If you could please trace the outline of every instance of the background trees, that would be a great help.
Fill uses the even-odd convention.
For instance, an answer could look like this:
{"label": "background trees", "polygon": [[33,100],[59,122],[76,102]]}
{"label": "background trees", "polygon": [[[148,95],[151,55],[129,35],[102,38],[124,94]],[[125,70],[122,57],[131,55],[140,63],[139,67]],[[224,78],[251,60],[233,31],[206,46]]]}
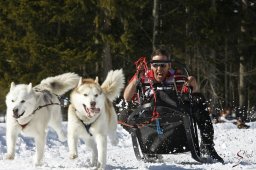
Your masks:
{"label": "background trees", "polygon": [[[212,99],[214,105],[225,106],[234,105],[246,108],[255,104],[255,91],[256,39],[256,3],[251,0],[235,0],[231,1],[211,0],[161,0],[149,1],[139,0],[135,1],[125,0],[120,1],[116,0],[75,0],[63,0],[51,1],[41,0],[35,1],[23,0],[0,1],[0,111],[5,109],[4,99],[12,80],[17,83],[26,83],[31,82],[36,85],[41,79],[65,72],[75,72],[85,77],[94,77],[99,74],[102,81],[109,69],[123,68],[128,81],[134,71],[133,62],[142,55],[149,56],[154,46],[165,45],[169,48],[173,56],[186,63],[190,69],[191,74],[195,75],[207,97]],[[157,11],[157,15],[153,15],[153,10]]]}

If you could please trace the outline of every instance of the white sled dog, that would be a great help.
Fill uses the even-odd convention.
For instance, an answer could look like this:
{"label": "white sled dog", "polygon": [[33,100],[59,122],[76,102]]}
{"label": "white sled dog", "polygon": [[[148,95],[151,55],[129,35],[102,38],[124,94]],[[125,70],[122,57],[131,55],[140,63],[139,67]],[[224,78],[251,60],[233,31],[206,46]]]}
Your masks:
{"label": "white sled dog", "polygon": [[70,97],[71,101],[68,112],[68,138],[69,154],[71,159],[74,159],[78,157],[77,148],[78,139],[81,138],[85,143],[92,151],[92,159],[91,166],[100,169],[104,169],[106,165],[107,149],[107,135],[113,145],[117,145],[118,141],[116,132],[117,124],[117,116],[112,103],[115,98],[120,94],[121,90],[124,86],[124,77],[122,69],[118,70],[110,71],[102,85],[99,85],[97,76],[95,80],[91,79],[83,79],[81,78],[78,84],[78,87],[73,90]]}
{"label": "white sled dog", "polygon": [[41,165],[44,154],[44,149],[46,140],[47,130],[48,125],[54,129],[57,133],[60,141],[65,141],[66,137],[62,130],[62,118],[61,111],[60,102],[57,95],[62,95],[68,91],[76,87],[78,83],[80,78],[77,74],[71,73],[67,73],[53,77],[49,77],[41,81],[41,83],[33,88],[31,82],[29,85],[23,84],[15,85],[12,81],[10,90],[6,97],[7,113],[6,128],[6,132],[7,150],[6,159],[14,159],[15,155],[15,148],[17,137],[20,132],[26,136],[33,137],[35,142],[36,149],[36,153],[34,159],[34,165]]}

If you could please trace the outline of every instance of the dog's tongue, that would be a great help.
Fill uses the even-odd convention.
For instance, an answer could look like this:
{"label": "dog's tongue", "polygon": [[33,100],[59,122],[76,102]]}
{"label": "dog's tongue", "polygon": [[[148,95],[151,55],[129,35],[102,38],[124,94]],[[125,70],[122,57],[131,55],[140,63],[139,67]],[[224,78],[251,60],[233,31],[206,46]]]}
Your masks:
{"label": "dog's tongue", "polygon": [[100,112],[100,108],[86,108],[85,112],[86,110],[86,116],[90,118],[94,117],[94,116]]}
{"label": "dog's tongue", "polygon": [[97,113],[101,112],[100,111],[100,108],[90,108],[90,112]]}
{"label": "dog's tongue", "polygon": [[92,117],[96,114],[100,112],[100,108],[93,107],[89,108],[85,106],[87,105],[82,105],[84,106],[85,114],[87,117]]}

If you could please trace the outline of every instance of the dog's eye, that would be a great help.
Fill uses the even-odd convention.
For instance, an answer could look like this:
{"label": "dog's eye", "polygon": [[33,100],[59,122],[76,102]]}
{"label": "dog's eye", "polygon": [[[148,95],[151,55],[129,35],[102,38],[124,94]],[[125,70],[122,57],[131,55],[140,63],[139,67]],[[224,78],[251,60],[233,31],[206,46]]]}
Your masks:
{"label": "dog's eye", "polygon": [[88,94],[84,94],[84,96],[88,96]]}
{"label": "dog's eye", "polygon": [[95,94],[95,97],[98,97],[98,94]]}
{"label": "dog's eye", "polygon": [[11,100],[11,102],[14,102],[14,100]]}
{"label": "dog's eye", "polygon": [[22,100],[21,103],[24,103],[25,101],[26,100]]}

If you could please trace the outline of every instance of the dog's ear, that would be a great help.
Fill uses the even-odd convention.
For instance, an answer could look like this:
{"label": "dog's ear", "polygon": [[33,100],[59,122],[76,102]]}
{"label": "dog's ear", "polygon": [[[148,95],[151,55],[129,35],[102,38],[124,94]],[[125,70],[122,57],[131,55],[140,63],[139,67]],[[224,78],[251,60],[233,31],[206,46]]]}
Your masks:
{"label": "dog's ear", "polygon": [[95,81],[96,84],[97,82],[97,85],[99,81],[98,76],[96,76]]}
{"label": "dog's ear", "polygon": [[11,83],[10,91],[12,91],[15,87],[16,86],[14,82]]}
{"label": "dog's ear", "polygon": [[27,90],[29,93],[32,89],[32,83],[29,83],[28,88],[27,86]]}
{"label": "dog's ear", "polygon": [[83,79],[84,78],[80,77],[79,82],[77,87],[81,86],[82,84]]}

